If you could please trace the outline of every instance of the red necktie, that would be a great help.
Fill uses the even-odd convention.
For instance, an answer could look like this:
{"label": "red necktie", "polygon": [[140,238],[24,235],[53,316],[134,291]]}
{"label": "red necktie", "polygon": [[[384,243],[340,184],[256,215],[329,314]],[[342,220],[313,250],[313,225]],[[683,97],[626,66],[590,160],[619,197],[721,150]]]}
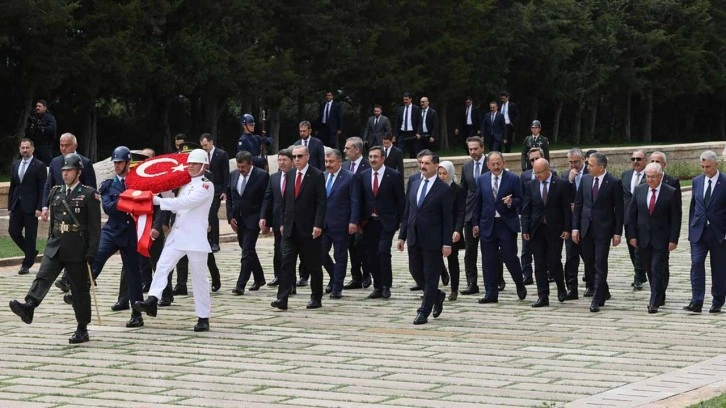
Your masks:
{"label": "red necktie", "polygon": [[302,172],[298,172],[295,184],[294,194],[296,199],[298,196],[302,180]]}
{"label": "red necktie", "polygon": [[656,202],[656,189],[651,189],[652,193],[648,208],[649,210],[649,214],[651,215],[653,214]]}
{"label": "red necktie", "polygon": [[285,173],[282,173],[281,175],[282,179],[281,190],[281,195],[284,196],[286,188],[286,177]]}
{"label": "red necktie", "polygon": [[379,187],[378,174],[377,172],[374,172],[373,189],[374,198],[375,197],[377,197]]}

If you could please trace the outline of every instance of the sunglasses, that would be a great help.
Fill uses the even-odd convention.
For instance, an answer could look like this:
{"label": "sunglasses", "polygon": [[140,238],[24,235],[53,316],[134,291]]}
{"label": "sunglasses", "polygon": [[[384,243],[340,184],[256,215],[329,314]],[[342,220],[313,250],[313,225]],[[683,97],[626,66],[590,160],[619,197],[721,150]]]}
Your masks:
{"label": "sunglasses", "polygon": [[638,162],[643,160],[643,158],[635,157],[631,157],[631,159],[630,160],[634,162],[637,161],[638,161]]}
{"label": "sunglasses", "polygon": [[296,159],[300,159],[306,156],[304,155],[306,154],[293,154],[292,157]]}

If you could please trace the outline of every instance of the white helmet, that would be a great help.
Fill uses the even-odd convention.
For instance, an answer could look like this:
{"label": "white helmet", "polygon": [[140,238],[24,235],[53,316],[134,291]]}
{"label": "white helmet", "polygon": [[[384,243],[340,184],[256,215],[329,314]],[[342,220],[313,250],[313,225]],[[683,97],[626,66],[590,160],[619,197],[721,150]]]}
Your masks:
{"label": "white helmet", "polygon": [[201,149],[193,149],[189,154],[187,159],[187,163],[196,163],[209,164],[208,154],[205,150]]}

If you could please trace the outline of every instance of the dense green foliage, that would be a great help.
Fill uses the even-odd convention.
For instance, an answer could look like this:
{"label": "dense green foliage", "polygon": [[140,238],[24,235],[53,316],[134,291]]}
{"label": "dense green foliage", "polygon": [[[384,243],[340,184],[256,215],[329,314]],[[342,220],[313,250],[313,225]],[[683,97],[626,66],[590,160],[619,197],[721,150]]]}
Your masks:
{"label": "dense green foliage", "polygon": [[137,148],[149,145],[160,151],[170,151],[172,135],[180,131],[196,137],[205,131],[217,135],[220,145],[233,151],[238,134],[240,112],[249,111],[257,116],[264,107],[277,146],[285,146],[296,138],[298,121],[317,119],[317,105],[327,88],[335,91],[345,108],[345,135],[358,135],[375,102],[384,106],[384,113],[391,117],[403,91],[428,97],[441,116],[442,148],[462,145],[453,136],[465,95],[471,95],[484,108],[506,88],[523,113],[517,124],[520,143],[531,119],[541,119],[544,134],[555,142],[581,144],[651,141],[690,141],[725,138],[726,83],[726,0],[554,0],[524,1],[466,0],[452,1],[362,0],[357,2],[260,0],[181,1],[173,0],[1,0],[0,11],[0,132],[6,152],[15,151],[15,138],[23,134],[28,113],[36,98],[48,99],[61,132],[70,131],[79,136],[81,151],[94,159],[106,156],[117,143]]}

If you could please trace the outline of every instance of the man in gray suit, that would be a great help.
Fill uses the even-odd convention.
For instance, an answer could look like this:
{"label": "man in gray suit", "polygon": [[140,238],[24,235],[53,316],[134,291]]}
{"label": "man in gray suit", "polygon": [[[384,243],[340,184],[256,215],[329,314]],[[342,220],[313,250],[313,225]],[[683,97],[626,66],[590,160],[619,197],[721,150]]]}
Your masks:
{"label": "man in gray suit", "polygon": [[363,140],[368,148],[375,146],[381,146],[383,143],[383,139],[384,135],[391,132],[391,125],[390,120],[386,116],[382,115],[382,109],[381,105],[374,105],[374,115],[368,118],[368,121],[364,133]]}
{"label": "man in gray suit", "polygon": [[[645,169],[647,163],[645,152],[641,150],[636,150],[631,154],[632,169],[624,172],[621,178],[623,190],[624,214],[624,226],[628,229],[628,214],[630,214],[630,208],[635,187],[646,182]],[[630,258],[634,268],[634,280],[631,286],[636,290],[642,290],[644,284],[647,280],[646,268],[641,259],[637,248],[628,242],[628,247]]]}

